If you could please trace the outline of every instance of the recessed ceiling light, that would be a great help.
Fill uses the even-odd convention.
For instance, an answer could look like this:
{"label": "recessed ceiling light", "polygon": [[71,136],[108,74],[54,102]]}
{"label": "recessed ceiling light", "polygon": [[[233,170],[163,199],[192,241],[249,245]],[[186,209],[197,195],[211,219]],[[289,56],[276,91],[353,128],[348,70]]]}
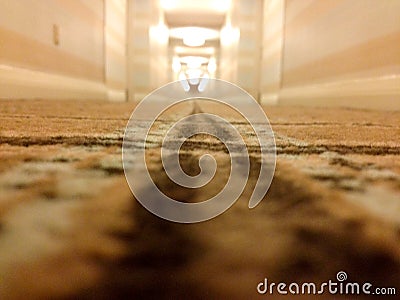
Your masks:
{"label": "recessed ceiling light", "polygon": [[200,11],[205,11],[213,13],[213,12],[218,13],[225,13],[230,10],[232,0],[160,0],[160,5],[163,10],[168,11],[191,11],[195,12]]}
{"label": "recessed ceiling light", "polygon": [[207,47],[195,48],[179,46],[176,46],[174,49],[175,54],[188,54],[203,55],[210,56],[214,54],[215,54],[215,48],[213,47]]}
{"label": "recessed ceiling light", "polygon": [[195,78],[199,78],[203,74],[203,70],[195,68],[191,69],[187,69],[186,71],[186,75],[187,74],[189,79]]}
{"label": "recessed ceiling light", "polygon": [[186,64],[188,68],[194,69],[196,68],[200,68],[202,64],[206,64],[207,63],[209,59],[205,57],[199,56],[185,56],[180,58],[180,62]]}
{"label": "recessed ceiling light", "polygon": [[178,1],[176,0],[160,0],[160,6],[165,10],[169,10],[177,7],[178,5]]}
{"label": "recessed ceiling light", "polygon": [[213,29],[201,27],[176,27],[178,28],[173,28],[169,30],[170,37],[175,38],[182,39],[184,44],[192,47],[196,47],[204,45],[205,41],[219,38],[219,31]]}
{"label": "recessed ceiling light", "polygon": [[186,46],[195,47],[202,46],[205,44],[205,40],[202,36],[198,36],[194,35],[192,36],[187,36],[183,38],[183,42]]}
{"label": "recessed ceiling light", "polygon": [[225,12],[229,11],[231,4],[231,0],[217,0],[213,1],[213,6],[215,9],[216,10],[221,12]]}

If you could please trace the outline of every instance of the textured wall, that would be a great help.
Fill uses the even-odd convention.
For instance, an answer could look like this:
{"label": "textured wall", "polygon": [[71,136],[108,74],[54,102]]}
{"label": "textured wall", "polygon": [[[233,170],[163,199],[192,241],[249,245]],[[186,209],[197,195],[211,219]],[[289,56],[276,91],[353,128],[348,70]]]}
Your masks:
{"label": "textured wall", "polygon": [[264,101],[279,98],[280,103],[354,106],[361,107],[392,108],[400,108],[400,0],[356,0],[352,1],[332,0],[285,0],[265,0],[264,7],[263,65],[261,85]]}

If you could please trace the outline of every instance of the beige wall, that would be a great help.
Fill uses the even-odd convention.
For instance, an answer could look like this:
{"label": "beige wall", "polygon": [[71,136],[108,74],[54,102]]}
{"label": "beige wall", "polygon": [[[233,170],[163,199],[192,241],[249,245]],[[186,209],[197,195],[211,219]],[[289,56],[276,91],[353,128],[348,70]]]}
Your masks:
{"label": "beige wall", "polygon": [[154,89],[168,82],[168,76],[171,67],[168,64],[168,39],[162,11],[161,12],[158,0],[129,0],[128,35],[128,84],[129,100],[140,100]]}
{"label": "beige wall", "polygon": [[124,30],[119,29],[124,4],[124,0],[108,0],[104,1],[94,0],[43,0],[39,1],[31,0],[18,1],[0,0],[0,98],[63,98],[106,99],[109,95],[109,86],[112,91],[125,89],[124,48]]}
{"label": "beige wall", "polygon": [[281,86],[282,70],[283,43],[284,31],[284,0],[265,0],[263,7],[263,30],[261,38],[262,40],[262,48],[260,80],[261,103],[276,104],[278,101],[278,97]]}
{"label": "beige wall", "polygon": [[237,64],[238,57],[238,53],[239,39],[225,38],[223,32],[228,32],[234,30],[240,30],[237,25],[237,24],[233,22],[237,20],[232,20],[234,12],[237,11],[238,1],[232,1],[231,5],[230,10],[227,14],[224,26],[221,33],[220,44],[220,51],[219,62],[217,72],[218,77],[227,81],[233,82],[237,82],[237,76],[238,62]]}
{"label": "beige wall", "polygon": [[262,0],[233,0],[226,19],[225,27],[232,30],[238,29],[240,33],[239,39],[226,42],[225,44],[221,37],[221,53],[220,58],[219,73],[222,79],[234,82],[244,89],[257,99],[259,98],[259,81],[260,71],[261,43],[260,37],[262,30]]}
{"label": "beige wall", "polygon": [[240,35],[238,51],[238,55],[237,84],[251,94],[254,98],[259,99],[259,83],[260,69],[261,47],[261,42],[260,38],[262,30],[262,0],[242,0],[238,2],[234,15],[234,22],[237,23],[240,30]]}
{"label": "beige wall", "polygon": [[[218,77],[238,84],[264,103],[349,106],[371,108],[400,109],[400,0],[232,0],[232,6],[226,17],[225,27],[240,31],[240,39],[220,42]],[[137,100],[168,81],[171,67],[168,61],[168,50],[163,17],[158,0],[30,0],[20,1],[0,0],[0,98],[66,98],[125,100],[127,94],[131,100]]]}
{"label": "beige wall", "polygon": [[335,0],[285,0],[264,0],[263,62],[260,84],[263,101],[290,104],[333,105],[388,109],[400,107],[400,0],[355,0],[351,1]]}
{"label": "beige wall", "polygon": [[126,100],[127,73],[126,67],[127,65],[127,49],[126,40],[127,24],[126,20],[127,4],[126,0],[105,0],[104,14],[105,16],[104,28],[105,32],[104,38],[105,64],[105,81],[108,92],[108,98],[111,100]]}

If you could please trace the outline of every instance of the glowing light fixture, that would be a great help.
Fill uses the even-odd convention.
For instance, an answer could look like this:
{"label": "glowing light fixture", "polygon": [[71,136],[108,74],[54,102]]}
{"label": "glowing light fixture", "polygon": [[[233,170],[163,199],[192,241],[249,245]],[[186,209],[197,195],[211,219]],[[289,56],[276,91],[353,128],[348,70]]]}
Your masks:
{"label": "glowing light fixture", "polygon": [[235,42],[239,41],[240,35],[240,30],[237,28],[232,27],[229,23],[228,25],[222,28],[221,31],[221,35],[220,33],[221,38],[220,40],[222,45],[230,45],[234,43]]}
{"label": "glowing light fixture", "polygon": [[206,40],[218,39],[219,35],[219,31],[213,29],[201,27],[176,27],[178,28],[173,28],[169,30],[170,37],[175,38],[182,39],[184,44],[191,47],[196,47],[204,45]]}
{"label": "glowing light fixture", "polygon": [[208,62],[208,59],[204,57],[200,56],[183,56],[185,57],[181,57],[180,62],[186,64],[189,69],[193,69],[200,68],[202,64],[204,64]]}
{"label": "glowing light fixture", "polygon": [[202,77],[200,76],[204,73],[203,72],[201,69],[195,68],[190,68],[186,70],[186,74],[187,74],[189,79],[197,78]]}
{"label": "glowing light fixture", "polygon": [[215,72],[217,67],[215,58],[213,57],[211,58],[210,58],[207,68],[207,69],[209,73],[213,73]]}
{"label": "glowing light fixture", "polygon": [[213,2],[213,8],[218,11],[221,12],[226,12],[230,9],[231,5],[231,0],[216,0],[214,1]]}
{"label": "glowing light fixture", "polygon": [[165,10],[170,10],[176,8],[178,5],[178,1],[176,0],[160,0],[160,6]]}
{"label": "glowing light fixture", "polygon": [[204,70],[198,69],[187,69],[186,71],[188,81],[189,79],[190,84],[195,85],[199,83],[199,79],[202,77],[203,71]]}
{"label": "glowing light fixture", "polygon": [[202,36],[198,36],[194,35],[192,36],[186,36],[183,38],[183,42],[186,46],[195,47],[202,46],[205,44],[205,40]]}
{"label": "glowing light fixture", "polygon": [[167,44],[169,39],[169,35],[168,28],[165,24],[161,23],[159,23],[159,24],[155,26],[151,26],[149,30],[150,39],[158,41],[161,44]]}
{"label": "glowing light fixture", "polygon": [[181,69],[181,65],[180,61],[178,57],[174,57],[173,60],[172,64],[172,68],[175,73],[178,73]]}
{"label": "glowing light fixture", "polygon": [[232,0],[160,0],[160,7],[166,11],[177,11],[181,12],[200,11],[210,13],[210,12],[217,13],[225,13],[230,10]]}
{"label": "glowing light fixture", "polygon": [[187,80],[185,73],[183,71],[179,74],[178,78],[184,90],[187,92],[190,90],[190,86]]}
{"label": "glowing light fixture", "polygon": [[174,52],[175,54],[188,55],[192,54],[209,56],[213,55],[215,52],[215,48],[213,47],[203,47],[194,49],[190,47],[177,46],[174,48]]}

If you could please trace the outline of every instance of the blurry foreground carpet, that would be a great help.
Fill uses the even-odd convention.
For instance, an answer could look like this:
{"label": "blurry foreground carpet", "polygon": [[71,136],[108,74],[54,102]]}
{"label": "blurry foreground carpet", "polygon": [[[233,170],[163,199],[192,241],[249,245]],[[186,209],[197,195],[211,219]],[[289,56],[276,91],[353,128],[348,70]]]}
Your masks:
{"label": "blurry foreground carpet", "polygon": [[[124,128],[135,105],[127,103],[22,100],[0,102],[0,299],[45,298],[112,298],[250,299],[258,297],[257,284],[267,278],[269,282],[324,282],[335,279],[338,271],[345,271],[352,282],[370,282],[377,287],[396,287],[398,298],[400,293],[400,112],[384,112],[330,108],[265,107],[276,136],[278,159],[274,180],[265,200],[252,211],[247,208],[247,200],[257,177],[257,151],[250,151],[252,160],[252,176],[241,199],[224,214],[210,221],[192,225],[173,224],[151,215],[135,201],[126,183],[121,162],[121,146]],[[201,147],[215,154],[223,179],[229,173],[228,155],[215,141],[195,137],[183,150],[182,168],[195,172]],[[209,188],[198,191],[185,191],[172,187],[161,171],[158,154],[159,148],[149,150],[150,169],[160,187],[183,201],[198,201],[216,193],[224,182],[214,182]],[[155,137],[162,135],[174,118],[173,112],[168,119],[158,121],[153,132]],[[326,294],[316,296],[304,295],[297,298],[312,299],[340,299],[345,296]],[[259,297],[280,298],[275,294]],[[281,299],[292,299],[292,294]]]}

